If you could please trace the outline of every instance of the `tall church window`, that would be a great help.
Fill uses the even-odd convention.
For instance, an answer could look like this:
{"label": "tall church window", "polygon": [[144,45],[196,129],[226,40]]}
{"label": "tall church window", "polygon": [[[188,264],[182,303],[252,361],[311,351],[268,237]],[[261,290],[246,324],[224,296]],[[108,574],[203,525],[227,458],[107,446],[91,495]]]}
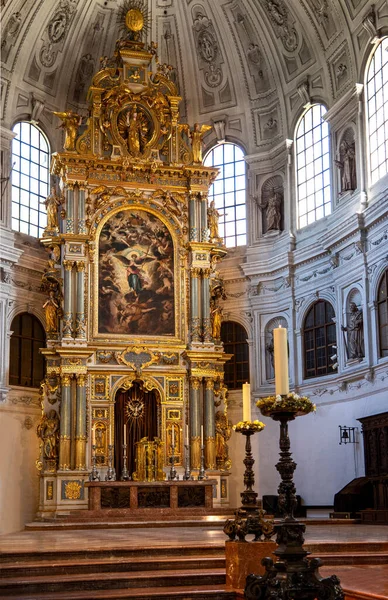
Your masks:
{"label": "tall church window", "polygon": [[218,177],[209,190],[209,202],[213,201],[220,215],[219,220],[219,236],[224,239],[226,247],[232,247],[246,245],[247,241],[246,210],[246,167],[243,150],[237,145],[232,143],[221,143],[211,150],[204,159],[204,165],[210,167],[217,167],[220,171]]}
{"label": "tall church window", "polygon": [[388,37],[385,37],[377,47],[373,55],[367,71],[366,82],[367,123],[369,139],[370,178],[372,185],[388,172],[388,51]]}
{"label": "tall church window", "polygon": [[295,140],[296,163],[297,197],[298,230],[330,214],[331,210],[331,186],[329,136],[329,127],[323,118],[327,108],[320,104],[314,104],[302,116],[296,129]]}
{"label": "tall church window", "polygon": [[224,347],[224,353],[233,354],[231,359],[225,363],[225,372],[224,379],[226,386],[230,389],[242,389],[242,384],[249,381],[249,347],[247,341],[247,333],[244,327],[238,323],[231,321],[224,321],[221,327],[221,337]]}
{"label": "tall church window", "polygon": [[46,210],[42,202],[47,198],[49,191],[49,176],[50,148],[47,140],[39,128],[28,122],[17,122],[12,131],[17,135],[12,142],[12,161],[13,165],[12,176],[12,229],[36,237],[42,236],[47,220]]}
{"label": "tall church window", "polygon": [[41,323],[35,316],[28,313],[23,313],[16,316],[13,320],[11,326],[12,335],[10,341],[10,370],[9,381],[10,385],[28,387],[39,388],[40,383],[44,377],[44,358],[38,350],[45,346],[46,339],[44,329]]}
{"label": "tall church window", "polygon": [[380,357],[388,357],[388,298],[387,294],[388,286],[388,268],[384,273],[380,281],[378,289],[377,298],[378,329],[379,333],[379,353]]}
{"label": "tall church window", "polygon": [[303,327],[304,359],[304,377],[306,378],[323,376],[336,371],[336,367],[331,358],[336,352],[336,326],[334,321],[335,315],[333,306],[328,302],[320,299],[318,302],[314,303],[306,315]]}

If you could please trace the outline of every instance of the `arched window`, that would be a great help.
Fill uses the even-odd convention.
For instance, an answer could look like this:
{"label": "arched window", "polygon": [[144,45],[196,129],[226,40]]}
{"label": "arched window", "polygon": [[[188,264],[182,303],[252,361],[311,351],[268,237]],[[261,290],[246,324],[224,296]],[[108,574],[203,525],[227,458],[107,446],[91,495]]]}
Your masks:
{"label": "arched window", "polygon": [[13,165],[12,178],[12,229],[36,237],[41,237],[47,222],[46,210],[42,202],[47,198],[49,191],[49,174],[50,152],[48,141],[40,130],[34,125],[28,122],[19,122],[13,127],[13,131],[16,135],[12,142],[12,161]]}
{"label": "arched window", "polygon": [[46,339],[44,329],[39,320],[34,316],[28,313],[23,313],[16,316],[13,320],[11,326],[12,335],[10,341],[10,370],[9,381],[10,385],[28,387],[39,388],[40,383],[44,377],[44,358],[38,350],[45,346]]}
{"label": "arched window", "polygon": [[373,184],[388,172],[388,64],[388,38],[384,38],[375,50],[368,68],[366,78],[367,128],[368,126],[370,171],[371,184]]}
{"label": "arched window", "polygon": [[334,309],[330,303],[324,300],[320,300],[313,304],[305,318],[303,329],[304,353],[304,378],[316,377],[329,374],[335,372],[337,368],[335,362],[331,358],[336,352],[336,326],[334,321],[335,315]]}
{"label": "arched window", "polygon": [[247,241],[246,212],[246,166],[242,149],[234,143],[221,143],[211,150],[204,159],[204,165],[217,167],[221,171],[209,191],[209,201],[214,200],[216,209],[220,212],[219,225],[219,236],[224,239],[226,247],[232,247],[246,245]]}
{"label": "arched window", "polygon": [[249,381],[249,349],[247,341],[247,333],[243,326],[238,323],[230,321],[224,321],[221,327],[221,339],[223,343],[225,353],[233,354],[233,357],[225,363],[225,372],[224,379],[226,386],[230,389],[241,389],[243,384]]}
{"label": "arched window", "polygon": [[379,353],[380,357],[384,357],[388,356],[388,298],[387,294],[388,288],[388,268],[384,273],[380,281],[378,289],[377,300],[378,327],[379,335]]}
{"label": "arched window", "polygon": [[329,125],[322,119],[327,110],[322,104],[316,104],[309,108],[301,118],[296,129],[295,140],[297,191],[298,230],[330,214],[331,210],[330,154],[329,145]]}

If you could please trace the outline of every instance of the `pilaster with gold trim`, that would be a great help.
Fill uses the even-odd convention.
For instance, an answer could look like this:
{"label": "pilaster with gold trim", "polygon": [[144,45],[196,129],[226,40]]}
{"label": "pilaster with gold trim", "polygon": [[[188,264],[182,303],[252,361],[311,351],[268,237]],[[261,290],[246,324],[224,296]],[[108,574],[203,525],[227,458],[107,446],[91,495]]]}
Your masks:
{"label": "pilaster with gold trim", "polygon": [[77,225],[78,233],[81,234],[86,234],[85,213],[85,188],[83,185],[79,185],[78,198],[78,217],[77,221],[78,221]]}
{"label": "pilaster with gold trim", "polygon": [[214,378],[205,378],[205,390],[204,413],[204,426],[205,448],[205,468],[211,470],[216,469],[216,458],[215,435],[215,422],[214,399]]}
{"label": "pilaster with gold trim", "polygon": [[71,467],[71,378],[70,374],[62,374],[61,380],[62,386],[61,412],[60,425],[60,435],[59,458],[59,470],[69,470]]}
{"label": "pilaster with gold trim", "polygon": [[74,187],[72,183],[68,183],[66,190],[66,206],[65,211],[66,209],[65,232],[67,234],[74,234]]}
{"label": "pilaster with gold trim", "polygon": [[202,288],[201,292],[202,298],[202,325],[203,341],[210,343],[212,340],[212,332],[210,312],[210,276],[211,272],[210,268],[202,268]]}
{"label": "pilaster with gold trim", "polygon": [[195,242],[199,242],[199,230],[198,207],[198,201],[197,203],[198,193],[196,192],[190,193],[189,206],[189,217],[190,221],[189,226],[189,237],[190,241]]}

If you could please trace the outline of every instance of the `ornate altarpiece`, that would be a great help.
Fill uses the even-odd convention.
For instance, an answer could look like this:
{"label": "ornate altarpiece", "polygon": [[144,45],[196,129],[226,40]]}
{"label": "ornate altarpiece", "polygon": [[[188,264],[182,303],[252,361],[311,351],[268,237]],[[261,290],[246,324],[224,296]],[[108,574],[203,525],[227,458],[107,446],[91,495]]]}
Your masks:
{"label": "ornate altarpiece", "polygon": [[63,198],[54,191],[47,201],[48,211],[53,210],[42,241],[51,256],[43,280],[49,298],[45,304],[48,342],[43,352],[47,363],[47,376],[41,387],[42,417],[40,432],[45,431],[50,414],[57,424],[50,456],[45,452],[46,442],[42,439],[40,460],[41,486],[39,514],[43,515],[85,506],[84,485],[91,469],[91,441],[95,442],[97,464],[103,480],[107,468],[108,444],[115,445],[114,410],[117,391],[132,389],[134,384],[148,392],[155,391],[158,399],[158,436],[162,441],[165,467],[169,467],[171,433],[174,428],[178,469],[183,466],[185,435],[189,431],[191,464],[194,474],[200,466],[200,426],[204,426],[205,468],[220,481],[218,496],[227,502],[226,476],[230,465],[215,418],[215,405],[226,411],[226,390],[223,384],[223,364],[228,359],[219,340],[222,288],[216,266],[226,253],[218,234],[213,236],[207,198],[208,189],[218,173],[216,169],[202,166],[201,140],[208,127],[196,124],[192,130],[179,121],[179,97],[175,85],[168,79],[169,67],[158,64],[155,46],[141,43],[141,27],[133,28],[134,19],[127,20],[128,34],[117,43],[113,59],[104,58],[88,92],[89,116],[85,124],[75,112],[56,113],[65,132],[64,151],[53,155],[52,172],[60,178]]}

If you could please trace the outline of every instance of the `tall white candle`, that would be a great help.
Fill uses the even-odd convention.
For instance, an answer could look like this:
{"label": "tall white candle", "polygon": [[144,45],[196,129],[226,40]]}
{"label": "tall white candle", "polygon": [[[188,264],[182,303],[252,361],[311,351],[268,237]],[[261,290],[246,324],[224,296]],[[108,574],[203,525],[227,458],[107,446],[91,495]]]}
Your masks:
{"label": "tall white candle", "polygon": [[95,445],[95,430],[96,429],[92,428],[92,445]]}
{"label": "tall white candle", "polygon": [[172,425],[171,428],[171,440],[172,446],[175,446],[175,440],[174,425]]}
{"label": "tall white candle", "polygon": [[243,383],[243,421],[251,421],[251,402],[250,385],[249,383],[245,383],[244,385]]}
{"label": "tall white candle", "polygon": [[124,443],[126,446],[127,440],[126,424],[124,424]]}
{"label": "tall white candle", "polygon": [[189,443],[189,428],[187,424],[186,426],[186,444],[188,447]]}
{"label": "tall white candle", "polygon": [[204,443],[204,438],[203,429],[203,425],[201,425],[201,445],[205,444]]}
{"label": "tall white candle", "polygon": [[288,357],[287,340],[287,329],[280,326],[273,330],[274,342],[274,359],[275,381],[275,391],[276,395],[284,395],[289,393]]}

